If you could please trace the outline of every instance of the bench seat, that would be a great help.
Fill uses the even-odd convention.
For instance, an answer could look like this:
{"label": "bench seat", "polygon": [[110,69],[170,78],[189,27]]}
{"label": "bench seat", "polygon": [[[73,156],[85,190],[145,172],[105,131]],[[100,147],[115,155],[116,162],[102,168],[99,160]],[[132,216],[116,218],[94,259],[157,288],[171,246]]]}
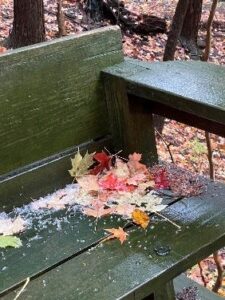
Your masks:
{"label": "bench seat", "polygon": [[[65,236],[56,233],[50,234],[46,244],[40,252],[39,258],[48,257],[50,261],[55,258],[55,265],[48,268],[39,262],[40,270],[34,274],[23,295],[23,299],[75,299],[122,299],[143,299],[157,289],[161,292],[156,299],[162,299],[168,285],[166,283],[176,277],[197,262],[225,244],[224,219],[225,209],[224,197],[225,189],[224,185],[217,183],[208,183],[207,192],[198,197],[185,198],[174,203],[164,210],[163,214],[183,227],[179,232],[172,224],[162,221],[153,221],[152,225],[145,231],[132,226],[128,230],[130,235],[128,241],[121,246],[117,240],[99,244],[99,238],[103,236],[100,223],[100,231],[94,234],[87,228],[90,221],[87,217],[79,219],[71,217],[71,223],[75,225],[73,231],[68,224],[64,230],[72,232]],[[163,256],[158,255],[156,250],[161,247],[169,247],[171,250]],[[8,291],[2,299],[13,299],[18,288],[10,292],[10,287]],[[24,268],[29,256],[29,248],[27,257],[15,263],[19,267]],[[82,245],[76,241],[77,237],[75,232],[79,232],[79,239],[83,238],[86,242]],[[19,283],[31,273],[26,271],[20,278]],[[34,268],[38,263],[33,252],[34,262],[34,267],[31,260],[30,265]],[[113,221],[106,220],[104,226],[113,225]],[[62,257],[68,249],[70,254],[66,259]],[[2,280],[10,279],[1,272]],[[25,251],[22,248],[14,251]]]}

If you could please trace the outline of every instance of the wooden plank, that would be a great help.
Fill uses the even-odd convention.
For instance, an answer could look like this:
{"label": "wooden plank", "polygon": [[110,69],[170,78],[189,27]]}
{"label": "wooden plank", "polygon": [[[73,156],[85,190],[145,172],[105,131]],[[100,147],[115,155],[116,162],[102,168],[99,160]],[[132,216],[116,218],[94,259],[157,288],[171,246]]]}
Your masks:
{"label": "wooden plank", "polygon": [[197,288],[197,299],[200,300],[221,300],[225,298],[220,296],[219,295],[212,292],[206,288],[202,286],[196,282],[186,277],[185,274],[181,274],[181,275],[174,279],[174,284],[176,292],[180,292],[184,289],[183,288],[193,287]]}
{"label": "wooden plank", "polygon": [[127,156],[128,155],[135,152],[142,153],[142,159],[146,164],[151,165],[157,162],[157,152],[151,110],[141,102],[135,101],[129,101],[127,95],[126,84],[123,79],[105,75],[104,73],[104,80],[107,103],[112,133],[116,151],[123,150],[123,155]]}
{"label": "wooden plank", "polygon": [[[117,241],[110,241],[83,253],[78,256],[30,282],[26,290],[23,294],[23,299],[86,299],[142,299],[147,296],[197,262],[225,244],[225,204],[224,200],[225,188],[223,184],[208,184],[208,192],[200,197],[193,197],[179,201],[166,209],[163,214],[183,227],[179,232],[171,223],[164,222],[154,223],[145,231],[141,229],[131,229],[128,241],[122,245]],[[4,300],[14,298],[16,290],[4,297]],[[159,251],[164,249],[164,256],[158,255]]]}
{"label": "wooden plank", "polygon": [[38,220],[34,222],[32,228],[21,234],[20,237],[23,243],[23,247],[16,249],[9,248],[7,249],[1,249],[0,253],[1,257],[0,270],[0,297],[9,289],[15,287],[28,277],[35,277],[39,274],[44,273],[67,260],[72,258],[93,246],[101,239],[105,236],[104,228],[112,228],[116,226],[124,226],[127,221],[120,219],[116,216],[107,217],[99,219],[96,230],[96,220],[94,219],[69,210],[64,210],[56,212],[51,212],[40,217],[37,213],[34,217]]}
{"label": "wooden plank", "polygon": [[95,142],[93,141],[73,147],[54,156],[19,169],[15,172],[11,173],[6,176],[0,176],[0,212],[2,211],[9,212],[15,207],[21,206],[28,203],[33,199],[36,199],[44,195],[52,192],[72,182],[71,176],[69,175],[68,171],[71,167],[70,157],[73,157],[78,148],[80,149],[81,153],[88,150],[89,152],[100,151],[106,146],[109,150],[112,146],[112,141],[110,136]]}
{"label": "wooden plank", "polygon": [[174,108],[169,107],[166,105],[153,101],[146,101],[146,99],[129,94],[128,93],[128,98],[132,101],[140,102],[144,103],[145,107],[152,110],[151,111],[151,112],[182,123],[186,124],[190,126],[196,127],[203,130],[225,137],[225,134],[224,125],[197,116]]}
{"label": "wooden plank", "polygon": [[0,176],[10,171],[59,152],[65,149],[92,139],[104,136],[109,132],[103,85],[100,79],[100,70],[123,60],[120,28],[115,26],[95,30],[75,36],[69,36],[52,41],[23,48],[1,55],[0,60],[0,142],[0,157],[3,162],[0,167]]}
{"label": "wooden plank", "polygon": [[126,81],[127,91],[131,94],[146,99],[150,101],[154,101],[199,117],[225,125],[225,89],[224,85],[225,71],[224,67],[202,62],[160,62],[154,63],[140,62],[133,59],[129,59],[124,62],[115,66],[107,68],[104,72],[109,75],[120,78]]}

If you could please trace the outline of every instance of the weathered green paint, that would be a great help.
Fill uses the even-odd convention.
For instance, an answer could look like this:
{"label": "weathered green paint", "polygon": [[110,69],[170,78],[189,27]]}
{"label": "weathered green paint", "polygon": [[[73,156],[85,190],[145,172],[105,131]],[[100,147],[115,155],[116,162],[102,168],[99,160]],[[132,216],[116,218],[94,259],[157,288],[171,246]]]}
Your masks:
{"label": "weathered green paint", "polygon": [[[34,221],[34,226],[20,235],[23,245],[21,248],[16,249],[8,248],[4,250],[1,249],[1,254],[4,259],[1,259],[0,268],[1,268],[0,277],[0,296],[9,289],[18,285],[28,277],[33,277],[44,272],[44,273],[62,263],[66,260],[70,259],[86,249],[86,251],[97,243],[106,235],[104,228],[111,228],[125,225],[126,221],[121,219],[119,221],[117,216],[101,218],[96,225],[96,219],[89,217],[89,218],[79,213],[69,212],[64,210],[53,213],[49,216],[43,216],[43,222],[49,221],[48,227],[38,231]],[[53,221],[62,220],[64,217],[67,221],[61,223],[62,225],[60,229],[55,225],[51,225],[51,220]]]}
{"label": "weathered green paint", "polygon": [[66,150],[54,157],[50,157],[44,161],[40,161],[34,164],[26,166],[26,168],[18,170],[20,172],[16,174],[9,174],[8,177],[0,179],[0,211],[11,211],[14,207],[18,207],[30,202],[32,199],[36,199],[46,194],[53,192],[58,189],[63,187],[67,184],[72,182],[72,179],[68,171],[71,167],[70,157],[73,157],[78,148],[80,149],[81,153],[88,150],[89,152],[100,151],[106,147],[111,150],[111,138],[107,137],[96,142],[92,141]]}
{"label": "weathered green paint", "polygon": [[151,111],[142,102],[136,101],[129,101],[127,94],[126,84],[124,80],[120,78],[109,75],[107,73],[103,73],[107,104],[114,144],[117,151],[123,150],[124,156],[134,152],[142,153],[142,158],[145,163],[152,164],[157,162],[157,154],[154,131]]}
{"label": "weathered green paint", "polygon": [[200,300],[221,300],[225,298],[220,296],[219,295],[212,292],[206,288],[202,286],[196,282],[188,278],[183,274],[181,274],[181,275],[174,279],[174,285],[176,293],[179,292],[180,292],[184,289],[182,288],[195,287],[197,288],[197,299]]}
{"label": "weathered green paint", "polygon": [[166,300],[164,299],[171,300],[175,300],[175,292],[173,284],[173,281],[170,281],[164,285],[162,285],[156,292],[155,290],[154,296],[154,300]]}
{"label": "weathered green paint", "polygon": [[121,38],[119,27],[108,27],[73,36],[65,37],[60,39],[23,48],[1,55],[0,60],[0,88],[1,92],[0,99],[0,154],[1,160],[0,171],[1,175],[35,161],[42,159],[76,145],[106,135],[109,131],[103,85],[100,79],[100,72],[103,68],[123,61]]}
{"label": "weathered green paint", "polygon": [[109,75],[121,78],[126,82],[127,92],[137,96],[142,97],[148,100],[158,102],[191,114],[225,125],[225,88],[224,84],[225,72],[225,67],[219,66],[203,62],[184,62],[179,61],[173,62],[160,62],[152,63],[142,62],[132,59],[127,59],[126,61],[113,67],[107,68],[104,72]]}
{"label": "weathered green paint", "polygon": [[[151,225],[146,231],[138,228],[131,228],[128,240],[122,245],[117,241],[109,241],[94,248],[90,253],[85,252],[43,275],[31,281],[23,295],[23,299],[92,299],[142,299],[161,287],[197,262],[225,244],[225,222],[224,218],[225,210],[224,196],[225,190],[223,184],[209,184],[207,192],[200,197],[192,197],[175,203],[162,212],[163,214],[183,227],[179,233],[174,226],[167,222],[159,222],[152,229]],[[158,256],[154,250],[162,246],[168,246],[172,249],[167,256]],[[2,299],[11,299],[16,295],[14,291]]]}

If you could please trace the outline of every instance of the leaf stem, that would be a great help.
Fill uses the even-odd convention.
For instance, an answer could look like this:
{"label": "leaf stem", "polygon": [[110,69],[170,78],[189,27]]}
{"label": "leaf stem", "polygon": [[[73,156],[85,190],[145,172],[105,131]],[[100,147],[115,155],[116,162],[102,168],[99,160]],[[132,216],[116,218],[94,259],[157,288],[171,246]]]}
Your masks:
{"label": "leaf stem", "polygon": [[25,283],[21,289],[13,300],[17,300],[22,293],[23,292],[30,281],[30,277],[28,277],[25,282]]}
{"label": "leaf stem", "polygon": [[161,217],[173,225],[179,229],[181,229],[181,226],[177,224],[168,218],[161,214],[155,211],[152,211],[152,212]]}

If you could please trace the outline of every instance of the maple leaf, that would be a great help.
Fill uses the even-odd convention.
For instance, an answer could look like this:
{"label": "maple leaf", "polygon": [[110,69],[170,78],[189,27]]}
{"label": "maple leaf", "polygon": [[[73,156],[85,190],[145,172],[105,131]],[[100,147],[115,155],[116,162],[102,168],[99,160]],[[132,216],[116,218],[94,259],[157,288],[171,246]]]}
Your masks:
{"label": "maple leaf", "polygon": [[120,205],[115,205],[114,208],[114,213],[120,215],[130,217],[132,216],[132,212],[134,211],[135,207],[135,205],[127,204],[118,204]]}
{"label": "maple leaf", "polygon": [[135,209],[132,214],[132,219],[135,224],[139,225],[143,228],[146,229],[149,223],[150,219],[148,215],[143,211],[139,209]]}
{"label": "maple leaf", "polygon": [[130,192],[134,190],[135,188],[135,187],[126,183],[126,179],[120,179],[120,180],[112,173],[105,175],[100,181],[99,179],[99,185],[104,189],[113,190],[122,191],[126,191]]}
{"label": "maple leaf", "polygon": [[112,234],[111,235],[103,240],[104,241],[111,239],[117,238],[121,243],[122,244],[123,244],[125,240],[126,240],[128,235],[123,229],[124,228],[119,227],[118,229],[115,228],[107,229],[104,230],[108,232]]}
{"label": "maple leaf", "polygon": [[89,154],[88,151],[86,153],[83,158],[79,151],[79,148],[78,151],[73,159],[71,159],[72,167],[73,168],[69,170],[69,172],[71,176],[77,178],[75,177],[82,176],[88,174],[89,170],[88,169],[93,165],[94,161],[93,160],[93,156],[96,154],[94,153]]}
{"label": "maple leaf", "polygon": [[110,214],[115,210],[112,208],[105,208],[105,204],[102,201],[98,200],[94,199],[96,200],[92,200],[90,208],[85,208],[83,209],[83,213],[89,216],[96,217],[94,218],[99,218],[106,215]]}
{"label": "maple leaf", "polygon": [[121,179],[125,179],[129,178],[130,174],[129,168],[128,168],[127,164],[120,159],[117,158],[116,161],[115,167],[112,172],[117,178]]}
{"label": "maple leaf", "polygon": [[81,187],[84,190],[88,192],[91,191],[98,191],[99,189],[100,188],[98,183],[97,178],[95,175],[87,175],[77,178],[77,182]]}
{"label": "maple leaf", "polygon": [[18,237],[12,236],[0,236],[0,248],[1,248],[11,247],[18,248],[22,246],[22,242],[21,241]]}
{"label": "maple leaf", "polygon": [[90,172],[90,174],[95,175],[99,174],[100,173],[106,169],[108,170],[110,169],[111,161],[111,156],[107,155],[103,150],[102,152],[96,153],[93,157],[99,164],[93,168]]}
{"label": "maple leaf", "polygon": [[133,154],[129,155],[129,160],[127,164],[129,168],[132,175],[135,175],[137,173],[147,173],[149,172],[146,166],[147,165],[145,165],[141,163],[140,162],[142,155],[134,152]]}
{"label": "maple leaf", "polygon": [[6,235],[7,236],[11,235],[24,231],[26,227],[26,221],[24,220],[19,216],[14,220],[10,218],[2,219],[0,219],[0,234]]}
{"label": "maple leaf", "polygon": [[154,178],[156,188],[159,189],[166,189],[170,188],[170,183],[169,183],[167,171],[164,169],[160,169],[162,170],[158,170],[157,174],[156,172]]}

